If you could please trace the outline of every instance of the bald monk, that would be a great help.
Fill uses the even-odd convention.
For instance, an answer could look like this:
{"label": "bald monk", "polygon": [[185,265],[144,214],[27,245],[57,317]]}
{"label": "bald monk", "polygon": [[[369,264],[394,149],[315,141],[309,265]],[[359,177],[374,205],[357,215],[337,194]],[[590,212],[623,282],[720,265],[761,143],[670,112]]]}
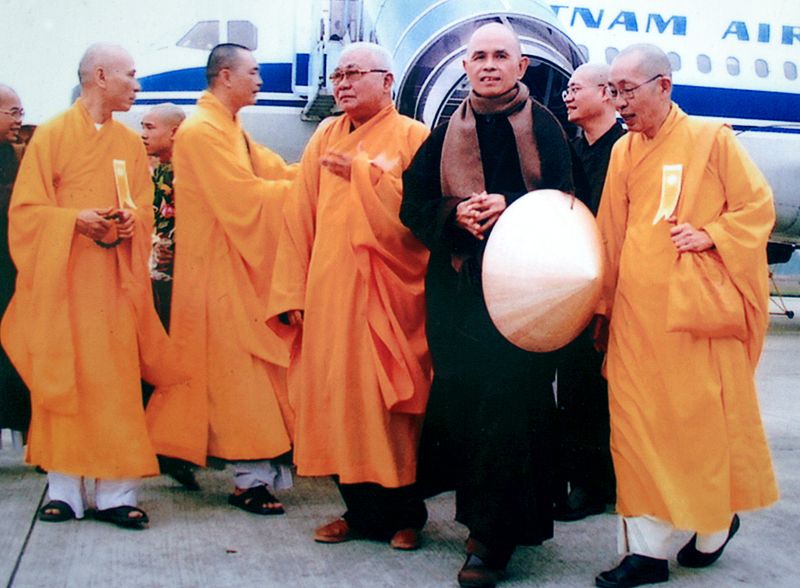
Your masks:
{"label": "bald monk", "polygon": [[[557,373],[557,390],[559,450],[558,472],[560,481],[557,490],[555,519],[561,521],[574,521],[606,511],[606,503],[614,501],[615,485],[609,443],[609,426],[607,384],[600,371],[604,355],[593,347],[591,326],[587,328],[560,352]],[[562,96],[566,107],[568,120],[580,128],[582,134],[571,141],[572,152],[576,160],[574,171],[577,195],[596,216],[612,147],[625,132],[618,120],[614,106],[605,91],[609,68],[605,63],[586,63],[575,69]]]}
{"label": "bald monk", "polygon": [[761,422],[754,378],[768,323],[768,276],[765,247],[775,219],[772,193],[766,181],[727,127],[690,118],[671,100],[671,62],[661,50],[650,45],[636,45],[623,50],[611,64],[608,91],[630,132],[614,146],[598,219],[608,259],[604,316],[610,319],[607,362],[610,402],[612,455],[615,468],[624,560],[616,567],[597,576],[597,587],[631,586],[668,580],[669,537],[676,528],[696,533],[677,555],[679,565],[704,568],[717,560],[741,524],[736,512],[765,507],[778,498],[770,454]]}
{"label": "bald monk", "polygon": [[[18,140],[24,112],[19,96],[10,86],[0,83],[0,313],[4,313],[14,292],[17,271],[10,256],[8,245],[8,211],[12,190],[17,173],[22,152]],[[30,393],[4,350],[0,349],[0,429],[10,428],[21,447],[30,422]]]}
{"label": "bald monk", "polygon": [[168,375],[169,357],[159,363],[167,337],[153,309],[147,264],[152,226],[152,192],[145,151],[136,133],[112,119],[112,112],[129,110],[139,89],[131,56],[119,46],[96,43],[87,50],[79,64],[80,98],[68,111],[38,128],[23,159],[11,201],[9,239],[12,255],[19,271],[17,290],[2,323],[2,340],[12,361],[31,390],[33,406],[27,460],[48,470],[49,502],[39,510],[39,520],[56,522],[85,517],[84,479],[95,478],[95,518],[122,526],[141,527],[149,521],[146,513],[135,505],[139,477],[158,474],[157,461],[147,433],[141,400],[140,377],[157,384],[179,382],[176,374]]}
{"label": "bald monk", "polygon": [[[152,179],[154,190],[153,208],[154,216],[153,244],[150,260],[150,270],[155,308],[165,329],[169,330],[175,243],[174,239],[175,221],[174,176],[172,157],[175,134],[186,116],[181,107],[171,103],[162,103],[150,108],[141,121],[141,137],[152,165]],[[195,466],[183,460],[158,455],[160,470],[177,481],[188,490],[196,491],[200,489],[194,473]],[[142,393],[146,404],[153,391],[152,386],[144,384]]]}
{"label": "bald monk", "polygon": [[419,532],[427,517],[423,502],[414,491],[418,434],[430,384],[431,368],[424,332],[423,281],[428,252],[400,222],[398,215],[402,192],[401,174],[429,132],[422,124],[398,114],[392,102],[393,75],[390,54],[378,45],[354,42],[344,50],[331,77],[336,100],[345,115],[324,122],[306,147],[296,188],[287,204],[273,282],[270,315],[284,314],[291,326],[282,328],[285,335],[297,336],[290,371],[290,395],[297,416],[295,458],[300,476],[335,475],[347,510],[343,517],[317,529],[314,539],[324,543],[339,543],[361,536],[390,542],[393,548],[407,550],[419,547]]}
{"label": "bald monk", "polygon": [[271,491],[290,487],[291,414],[287,402],[285,373],[289,358],[287,345],[265,325],[269,287],[284,199],[295,172],[280,157],[254,142],[242,128],[237,112],[255,102],[261,83],[258,64],[249,49],[233,44],[220,44],[211,51],[206,70],[209,87],[198,100],[196,111],[183,123],[176,134],[173,159],[176,188],[176,235],[180,245],[176,252],[170,331],[183,364],[193,373],[189,393],[158,387],[147,406],[152,439],[159,454],[205,465],[208,457],[235,463],[234,491],[227,499],[231,505],[259,515],[282,514],[285,510]]}
{"label": "bald monk", "polygon": [[491,323],[481,287],[481,263],[487,237],[507,206],[531,190],[545,188],[572,191],[571,159],[566,138],[554,116],[542,105],[530,99],[530,90],[520,81],[529,65],[514,31],[498,22],[479,27],[470,38],[463,64],[472,89],[447,124],[434,129],[405,174],[401,219],[431,250],[426,279],[427,335],[433,359],[434,377],[420,442],[418,484],[426,496],[456,490],[456,519],[468,528],[467,556],[457,578],[461,586],[494,586],[500,579],[517,546],[539,544],[553,535],[553,426],[555,407],[552,384],[555,368],[553,355],[527,352],[509,343]]}
{"label": "bald monk", "polygon": [[173,274],[175,215],[175,205],[173,187],[174,173],[172,163],[173,148],[176,132],[186,116],[180,107],[171,103],[163,103],[153,107],[143,116],[141,124],[142,129],[141,136],[148,155],[157,162],[152,172],[152,179],[154,186],[154,199],[153,203],[155,222],[153,241],[153,250],[150,263],[156,307],[163,324],[168,330]]}

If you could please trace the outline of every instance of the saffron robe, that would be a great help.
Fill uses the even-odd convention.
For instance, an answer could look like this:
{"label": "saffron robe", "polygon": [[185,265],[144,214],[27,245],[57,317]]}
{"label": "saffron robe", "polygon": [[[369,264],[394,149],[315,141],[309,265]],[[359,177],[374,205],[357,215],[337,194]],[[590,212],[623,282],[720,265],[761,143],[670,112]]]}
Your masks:
{"label": "saffron robe", "polygon": [[[664,124],[652,140],[639,133],[629,133],[615,144],[600,206],[599,221],[608,259],[605,312],[611,319],[607,365],[612,433],[612,454],[618,482],[618,512],[626,517],[651,515],[678,528],[708,533],[729,528],[732,512],[764,507],[778,497],[769,451],[761,423],[754,377],[768,322],[768,278],[765,247],[775,218],[771,189],[729,129],[690,119],[674,104]],[[676,213],[678,220],[705,230],[712,239],[723,269],[742,298],[746,327],[746,337],[705,337],[686,332],[668,332],[666,321],[671,306],[691,303],[680,298],[691,294],[669,289],[678,255],[669,235],[671,225],[664,221],[652,222],[659,206],[663,165],[683,164],[683,189]],[[711,147],[702,159],[692,149],[704,141]],[[711,307],[702,309],[705,314],[719,311]],[[689,178],[698,173],[693,190]]]}
{"label": "saffron robe", "polygon": [[[338,474],[341,484],[372,482],[388,488],[409,485],[415,481],[418,434],[430,384],[431,366],[425,337],[424,276],[428,252],[401,223],[398,216],[402,192],[402,174],[428,133],[427,128],[388,106],[355,130],[347,114],[322,125],[308,143],[302,159],[300,176],[285,210],[285,225],[280,241],[270,309],[271,316],[294,308],[305,311],[301,337],[297,336],[290,371],[290,398],[297,417],[294,457],[300,475],[314,476]],[[319,159],[330,150],[354,156],[350,182],[321,167]],[[294,330],[271,321],[278,332],[291,339]]]}
{"label": "saffron robe", "polygon": [[[17,288],[2,323],[3,345],[31,391],[33,412],[26,461],[58,473],[108,479],[132,478],[159,473],[154,451],[147,434],[141,399],[141,377],[154,383],[178,383],[180,376],[168,363],[166,335],[154,311],[147,266],[152,228],[152,191],[145,150],[137,134],[111,119],[98,130],[80,98],[68,111],[36,129],[20,168],[11,201],[9,237],[12,257],[18,269]],[[118,206],[113,160],[124,160],[136,219],[133,238],[107,250],[74,230],[77,216],[82,209]],[[113,227],[109,239],[116,236]]]}
{"label": "saffron robe", "polygon": [[198,101],[196,111],[180,126],[176,136],[172,161],[175,174],[175,234],[176,246],[170,330],[183,364],[193,376],[188,389],[157,388],[149,401],[147,412],[151,436],[158,453],[205,465],[207,455],[228,460],[258,460],[276,457],[290,451],[291,414],[286,399],[285,369],[289,358],[287,345],[265,325],[266,307],[283,203],[297,167],[288,165],[277,155],[253,142],[243,130],[240,123],[214,95],[206,91]]}

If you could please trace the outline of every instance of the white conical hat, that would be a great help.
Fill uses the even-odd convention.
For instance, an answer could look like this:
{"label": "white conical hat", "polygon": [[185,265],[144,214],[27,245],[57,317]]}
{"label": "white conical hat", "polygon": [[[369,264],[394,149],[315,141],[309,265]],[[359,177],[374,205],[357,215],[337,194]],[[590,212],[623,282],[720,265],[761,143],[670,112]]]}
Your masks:
{"label": "white conical hat", "polygon": [[482,275],[484,295],[491,319],[500,332],[512,343],[525,350],[540,352],[550,351],[566,345],[582,331],[592,318],[601,292],[603,268],[602,244],[595,220],[588,208],[575,197],[556,190],[536,190],[518,199],[504,211],[492,231],[484,253]]}

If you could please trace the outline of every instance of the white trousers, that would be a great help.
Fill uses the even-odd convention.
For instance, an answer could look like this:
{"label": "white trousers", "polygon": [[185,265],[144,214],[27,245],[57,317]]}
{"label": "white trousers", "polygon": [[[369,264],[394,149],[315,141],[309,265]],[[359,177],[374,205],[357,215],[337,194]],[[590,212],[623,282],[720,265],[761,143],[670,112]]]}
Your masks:
{"label": "white trousers", "polygon": [[[88,503],[86,490],[83,477],[63,474],[48,471],[48,500],[59,500],[68,504],[74,510],[77,519],[83,518]],[[131,479],[115,480],[99,479],[95,480],[95,504],[98,510],[104,510],[121,506],[137,507],[137,491],[140,484],[140,479]]]}
{"label": "white trousers", "polygon": [[291,488],[293,484],[291,469],[288,465],[275,463],[271,460],[261,460],[259,461],[243,461],[234,463],[234,483],[237,489],[244,490],[254,487],[263,485],[267,485],[276,490],[283,490]]}
{"label": "white trousers", "polygon": [[[641,516],[639,517],[620,517],[618,529],[618,545],[619,553],[623,555],[630,553],[661,559],[670,559],[670,539],[676,530],[671,524],[651,516]],[[728,536],[728,529],[722,531],[706,534],[698,534],[696,547],[700,552],[711,553],[723,546]]]}

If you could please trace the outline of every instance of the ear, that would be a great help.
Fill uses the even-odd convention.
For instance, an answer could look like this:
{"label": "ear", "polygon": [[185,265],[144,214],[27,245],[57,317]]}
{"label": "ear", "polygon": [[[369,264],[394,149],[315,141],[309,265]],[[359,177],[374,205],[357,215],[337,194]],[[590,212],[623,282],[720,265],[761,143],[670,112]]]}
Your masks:
{"label": "ear", "polygon": [[94,76],[95,82],[98,87],[105,88],[107,84],[107,79],[105,70],[103,66],[97,66],[94,71]]}
{"label": "ear", "polygon": [[671,78],[665,76],[658,79],[658,84],[662,91],[668,94],[671,94],[672,86],[672,82]]}
{"label": "ear", "polygon": [[385,74],[384,75],[384,89],[386,92],[391,93],[391,90],[394,83],[394,75],[390,72]]}
{"label": "ear", "polygon": [[527,56],[523,56],[520,58],[519,65],[518,75],[517,79],[522,79],[527,71],[529,63],[529,59]]}
{"label": "ear", "polygon": [[218,77],[226,87],[231,87],[231,70],[227,68],[221,69]]}
{"label": "ear", "polygon": [[176,133],[178,129],[178,126],[173,126],[170,133],[170,141],[173,142],[174,142]]}

